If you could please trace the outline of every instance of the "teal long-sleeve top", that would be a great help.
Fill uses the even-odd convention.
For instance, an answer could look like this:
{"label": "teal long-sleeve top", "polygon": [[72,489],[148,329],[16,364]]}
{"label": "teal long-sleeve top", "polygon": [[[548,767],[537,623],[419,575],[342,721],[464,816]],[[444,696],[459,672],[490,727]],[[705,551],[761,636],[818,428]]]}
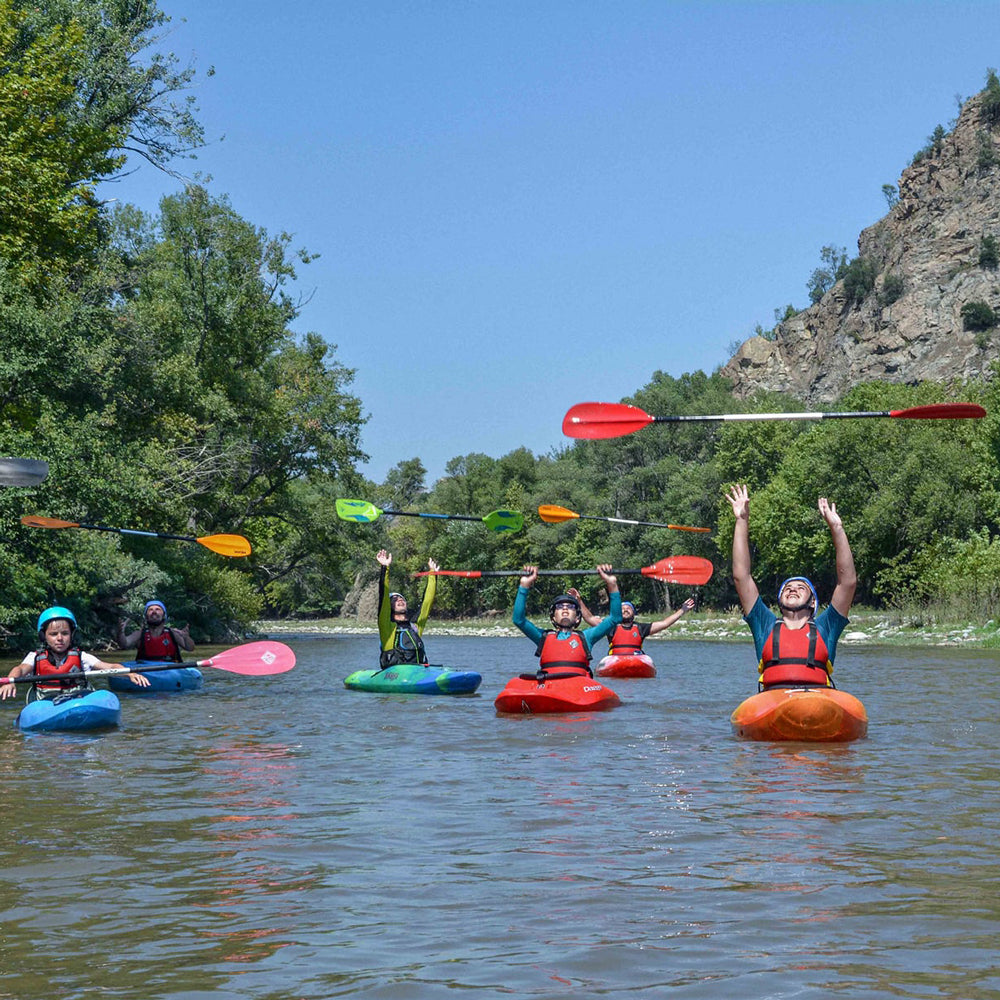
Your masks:
{"label": "teal long-sleeve top", "polygon": [[[609,635],[622,620],[621,609],[621,595],[619,591],[615,591],[610,594],[610,604],[609,615],[596,625],[579,631],[585,641],[588,653],[592,650],[595,642]],[[540,629],[527,619],[526,612],[529,589],[519,585],[514,605],[512,619],[514,624],[530,639],[537,645],[544,635],[546,630]],[[577,630],[560,630],[557,634],[557,640],[568,639]]]}

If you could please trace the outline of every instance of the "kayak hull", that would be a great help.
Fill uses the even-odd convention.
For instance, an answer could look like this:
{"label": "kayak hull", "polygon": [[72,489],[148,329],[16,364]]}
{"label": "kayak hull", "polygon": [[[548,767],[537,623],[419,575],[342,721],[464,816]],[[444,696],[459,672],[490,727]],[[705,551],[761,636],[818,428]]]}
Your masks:
{"label": "kayak hull", "polygon": [[742,702],[732,714],[731,723],[734,734],[741,738],[762,741],[847,742],[862,738],[867,734],[868,716],[861,701],[846,692],[831,688],[820,687],[803,689],[787,688],[771,689],[754,695]]}
{"label": "kayak hull", "polygon": [[383,670],[357,670],[343,681],[348,689],[377,693],[390,693],[436,695],[457,695],[474,693],[481,683],[483,677],[477,672],[456,670],[436,665],[426,666],[419,664],[402,664]]}
{"label": "kayak hull", "polygon": [[196,667],[174,667],[164,670],[143,670],[155,664],[149,661],[140,662],[126,661],[122,666],[144,674],[150,683],[148,687],[138,685],[126,676],[108,676],[108,684],[110,689],[120,693],[143,694],[173,692],[199,689],[202,685],[203,675]]}
{"label": "kayak hull", "polygon": [[608,710],[620,704],[620,699],[611,689],[589,676],[578,675],[540,681],[535,678],[515,677],[509,681],[494,701],[497,712],[507,714],[546,714]]}
{"label": "kayak hull", "polygon": [[638,678],[651,678],[656,676],[656,670],[651,658],[645,654],[638,654],[616,655],[612,654],[604,657],[598,665],[597,675],[601,677]]}
{"label": "kayak hull", "polygon": [[120,701],[114,693],[101,689],[59,701],[42,699],[28,703],[14,720],[13,725],[25,732],[46,731],[77,731],[116,727],[120,724],[121,714]]}

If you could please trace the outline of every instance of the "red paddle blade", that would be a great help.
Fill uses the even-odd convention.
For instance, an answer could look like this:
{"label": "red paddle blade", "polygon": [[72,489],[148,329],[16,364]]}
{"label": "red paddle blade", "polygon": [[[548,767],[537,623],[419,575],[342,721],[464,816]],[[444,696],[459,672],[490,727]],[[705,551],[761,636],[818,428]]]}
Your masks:
{"label": "red paddle blade", "polygon": [[918,419],[978,419],[986,416],[986,411],[983,407],[976,404],[964,403],[943,403],[919,406],[900,410],[890,411],[890,416],[895,418]]}
{"label": "red paddle blade", "polygon": [[293,650],[283,643],[270,641],[259,641],[228,649],[209,659],[197,661],[197,665],[212,667],[247,676],[266,676],[287,672],[295,666],[296,659]]}
{"label": "red paddle blade", "polygon": [[642,575],[664,582],[688,585],[700,585],[708,582],[714,571],[713,565],[708,559],[697,557],[681,555],[662,559],[656,563],[641,570]]}
{"label": "red paddle blade", "polygon": [[590,402],[573,405],[569,410],[563,420],[562,429],[566,436],[584,439],[602,439],[618,437],[633,433],[654,422],[654,418],[637,407],[625,404]]}

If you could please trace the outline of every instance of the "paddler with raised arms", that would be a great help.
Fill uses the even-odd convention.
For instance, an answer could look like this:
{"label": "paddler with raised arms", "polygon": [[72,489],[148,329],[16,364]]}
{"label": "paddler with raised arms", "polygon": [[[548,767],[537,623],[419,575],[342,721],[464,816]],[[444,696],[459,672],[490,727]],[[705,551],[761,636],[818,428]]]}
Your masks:
{"label": "paddler with raised arms", "polygon": [[610,606],[609,616],[596,625],[583,630],[578,629],[582,617],[579,599],[568,594],[561,594],[550,604],[549,611],[553,628],[542,630],[527,620],[527,596],[538,575],[538,566],[524,565],[514,605],[512,618],[514,625],[536,644],[536,655],[540,659],[539,670],[593,676],[590,666],[593,644],[610,633],[622,622],[621,598],[616,577],[611,572],[612,564],[600,564],[596,568],[608,591]]}
{"label": "paddler with raised arms", "polygon": [[855,595],[857,580],[852,552],[840,517],[835,506],[824,497],[818,498],[818,510],[828,525],[834,546],[837,581],[829,606],[819,614],[816,588],[806,577],[790,577],[779,586],[777,597],[780,619],[764,604],[752,575],[749,542],[749,495],[747,485],[734,485],[727,494],[735,519],[732,558],[734,582],[747,623],[753,635],[758,659],[759,681],[761,690],[784,687],[834,686],[831,679],[838,640],[848,621],[848,614]]}
{"label": "paddler with raised arms", "polygon": [[[630,601],[622,600],[622,623],[608,635],[609,655],[617,656],[628,655],[644,655],[643,644],[644,639],[657,634],[673,625],[688,612],[694,610],[696,603],[693,598],[688,598],[678,609],[663,619],[653,622],[640,622],[635,620],[635,605]],[[575,588],[570,588],[567,593],[579,601],[583,621],[590,625],[597,625],[602,620],[592,613],[579,593]]]}
{"label": "paddler with raised arms", "polygon": [[[430,613],[436,592],[436,576],[428,575],[422,604],[414,622],[409,617],[407,600],[401,593],[389,591],[389,567],[392,562],[392,555],[385,548],[377,553],[376,559],[380,566],[378,605],[378,621],[380,644],[380,669],[384,670],[401,663],[428,663],[422,638],[422,634]],[[433,559],[428,559],[428,568],[434,573],[440,568]]]}

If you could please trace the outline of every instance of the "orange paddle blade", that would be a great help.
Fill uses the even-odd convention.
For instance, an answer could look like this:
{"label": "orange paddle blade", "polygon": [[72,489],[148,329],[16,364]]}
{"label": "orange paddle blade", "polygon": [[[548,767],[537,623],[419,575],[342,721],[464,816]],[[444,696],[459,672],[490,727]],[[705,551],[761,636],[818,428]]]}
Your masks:
{"label": "orange paddle blade", "polygon": [[34,515],[24,515],[20,520],[23,525],[41,528],[58,529],[80,527],[79,523],[50,518]]}
{"label": "orange paddle blade", "polygon": [[579,514],[563,507],[556,505],[540,505],[538,508],[538,513],[541,519],[547,523],[562,523],[568,520],[580,518]]}
{"label": "orange paddle blade", "polygon": [[216,553],[231,557],[243,557],[251,554],[252,549],[248,540],[242,536],[231,534],[217,534],[213,535],[200,537],[195,540],[205,547]]}

